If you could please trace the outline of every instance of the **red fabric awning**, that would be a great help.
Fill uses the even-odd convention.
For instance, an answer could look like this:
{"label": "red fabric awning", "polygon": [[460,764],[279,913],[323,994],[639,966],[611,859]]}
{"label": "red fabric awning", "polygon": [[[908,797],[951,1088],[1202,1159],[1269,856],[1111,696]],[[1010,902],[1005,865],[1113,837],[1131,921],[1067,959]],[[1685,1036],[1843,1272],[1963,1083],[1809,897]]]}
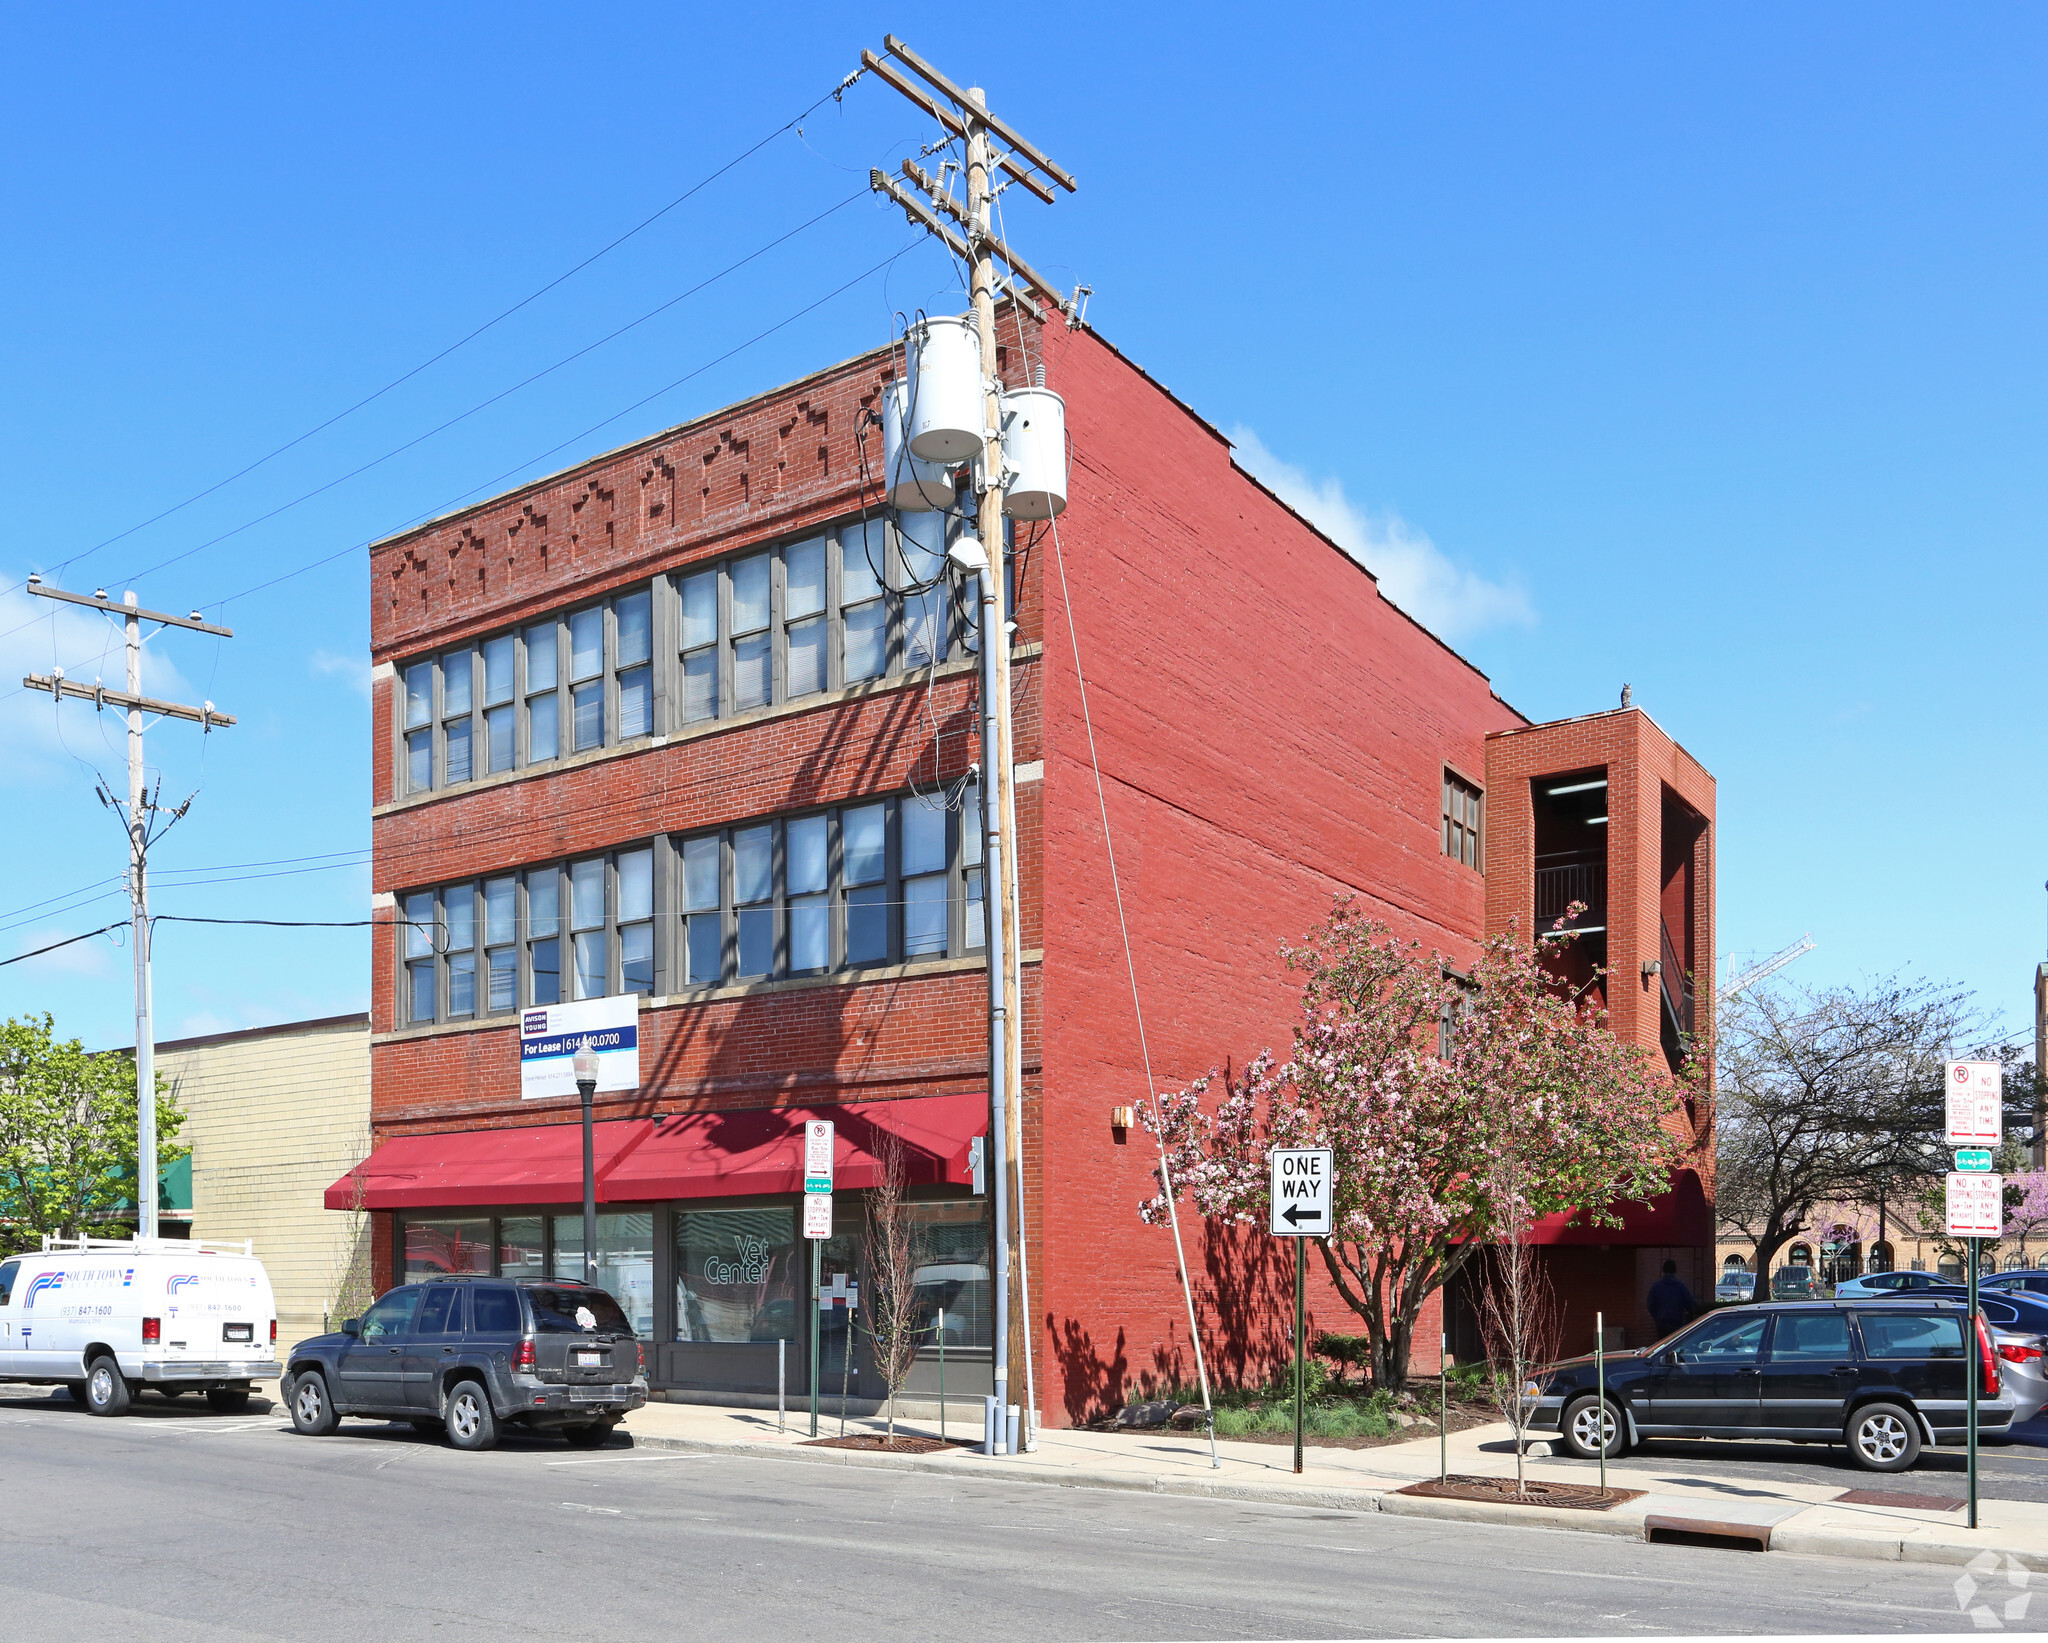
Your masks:
{"label": "red fabric awning", "polygon": [[1714,1224],[1698,1174],[1688,1168],[1674,1172],[1672,1190],[1648,1203],[1625,1202],[1616,1206],[1624,1224],[1619,1227],[1586,1224],[1578,1210],[1560,1212],[1533,1223],[1529,1242],[1540,1245],[1606,1245],[1624,1247],[1687,1247],[1713,1244]]}
{"label": "red fabric awning", "polygon": [[969,1141],[990,1128],[987,1096],[975,1094],[680,1115],[660,1120],[653,1134],[605,1178],[604,1196],[617,1201],[801,1192],[803,1126],[808,1119],[829,1119],[835,1123],[835,1188],[843,1191],[872,1187],[877,1171],[875,1152],[883,1134],[894,1135],[904,1146],[909,1185],[969,1182]]}
{"label": "red fabric awning", "polygon": [[[600,1122],[593,1127],[598,1199],[608,1203],[801,1191],[803,1124],[821,1117],[835,1122],[835,1186],[846,1191],[873,1185],[879,1136],[892,1133],[904,1143],[909,1184],[966,1183],[970,1140],[989,1128],[988,1099],[979,1094],[744,1110]],[[387,1142],[324,1193],[327,1208],[411,1209],[579,1203],[582,1196],[581,1124],[572,1122],[401,1137]]]}
{"label": "red fabric awning", "polygon": [[[323,1199],[328,1209],[399,1209],[564,1203],[580,1203],[582,1196],[582,1128],[576,1122],[407,1136],[384,1142],[359,1166],[327,1189]],[[599,1122],[593,1126],[593,1148],[600,1193],[606,1172],[652,1133],[652,1122],[643,1119]]]}

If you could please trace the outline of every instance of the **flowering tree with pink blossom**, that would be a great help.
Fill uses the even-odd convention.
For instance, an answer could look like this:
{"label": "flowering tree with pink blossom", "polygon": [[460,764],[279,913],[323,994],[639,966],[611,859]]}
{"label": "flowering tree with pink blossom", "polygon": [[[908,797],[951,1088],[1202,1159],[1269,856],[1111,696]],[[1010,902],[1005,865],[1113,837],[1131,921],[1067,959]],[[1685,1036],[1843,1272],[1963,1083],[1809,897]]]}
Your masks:
{"label": "flowering tree with pink blossom", "polygon": [[2039,1245],[2048,1233],[2048,1170],[2035,1169],[2006,1176],[2004,1239],[2015,1241],[2023,1253],[2030,1242]]}
{"label": "flowering tree with pink blossom", "polygon": [[[1176,1189],[1212,1220],[1263,1227],[1267,1222],[1268,1152],[1275,1147],[1330,1147],[1335,1153],[1335,1228],[1315,1243],[1335,1288],[1365,1325],[1373,1383],[1398,1390],[1407,1380],[1414,1328],[1425,1302],[1490,1242],[1549,1214],[1576,1209],[1587,1224],[1619,1226],[1615,1205],[1664,1193],[1681,1145],[1664,1124],[1677,1107],[1669,1076],[1648,1055],[1605,1031],[1605,1015],[1566,993],[1540,956],[1510,931],[1485,945],[1468,975],[1460,977],[1441,954],[1401,940],[1339,897],[1326,924],[1281,956],[1304,976],[1301,1015],[1286,1063],[1264,1050],[1235,1075],[1213,1073],[1159,1102],[1166,1155]],[[1166,1218],[1163,1191],[1139,1207],[1148,1223]]]}

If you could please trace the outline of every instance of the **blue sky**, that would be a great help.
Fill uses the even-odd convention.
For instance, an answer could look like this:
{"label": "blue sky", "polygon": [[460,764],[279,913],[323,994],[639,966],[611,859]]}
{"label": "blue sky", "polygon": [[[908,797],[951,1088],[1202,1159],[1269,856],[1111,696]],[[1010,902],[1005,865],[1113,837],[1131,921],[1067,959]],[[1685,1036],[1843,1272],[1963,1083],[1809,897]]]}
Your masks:
{"label": "blue sky", "polygon": [[[1790,973],[1813,984],[1902,968],[1967,984],[2018,1027],[2044,940],[2042,769],[2044,135],[2048,18],[2024,7],[1303,8],[1246,21],[1241,8],[1044,7],[963,29],[958,8],[777,7],[765,31],[745,9],[488,6],[58,11],[10,5],[6,144],[0,466],[10,504],[0,584],[45,576],[227,621],[237,637],[153,640],[148,686],[238,714],[234,730],[151,732],[165,799],[198,798],[158,851],[160,912],[348,920],[367,913],[366,557],[353,544],[884,341],[892,310],[956,300],[946,261],[921,245],[833,298],[913,237],[863,186],[932,134],[894,94],[866,79],[598,261],[361,409],[166,518],[133,530],[387,385],[574,266],[816,102],[891,28],[994,101],[1082,182],[1052,209],[1009,193],[1008,233],[1048,276],[1095,287],[1089,319],[1241,443],[1246,455],[1539,719],[1611,706],[1623,685],[1720,778],[1722,947],[1767,952],[1811,930],[1820,946]],[[119,919],[120,834],[91,793],[96,770],[122,780],[119,724],[18,694],[0,699],[8,876],[0,955]],[[156,997],[162,1037],[364,1008],[363,932],[164,925]],[[94,1045],[130,1041],[129,954],[105,938],[0,971],[0,1014],[45,1008]],[[101,617],[0,596],[0,672],[119,670]],[[428,433],[838,206],[741,269],[439,433]]]}

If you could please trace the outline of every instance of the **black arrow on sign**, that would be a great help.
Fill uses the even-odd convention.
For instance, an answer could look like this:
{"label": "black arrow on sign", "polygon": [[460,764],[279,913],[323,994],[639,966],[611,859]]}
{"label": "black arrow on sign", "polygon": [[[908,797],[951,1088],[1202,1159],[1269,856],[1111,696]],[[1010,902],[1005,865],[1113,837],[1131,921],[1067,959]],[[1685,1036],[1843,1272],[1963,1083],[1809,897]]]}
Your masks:
{"label": "black arrow on sign", "polygon": [[1304,1209],[1298,1206],[1291,1206],[1282,1213],[1281,1217],[1297,1227],[1302,1220],[1320,1220],[1324,1217],[1321,1209]]}

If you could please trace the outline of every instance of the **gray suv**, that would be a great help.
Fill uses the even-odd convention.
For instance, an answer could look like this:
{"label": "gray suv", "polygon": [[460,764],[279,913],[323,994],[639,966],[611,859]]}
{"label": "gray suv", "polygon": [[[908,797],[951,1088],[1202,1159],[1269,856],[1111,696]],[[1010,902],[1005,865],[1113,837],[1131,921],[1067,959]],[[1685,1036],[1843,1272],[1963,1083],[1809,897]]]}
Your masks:
{"label": "gray suv", "polygon": [[301,1342],[289,1352],[280,1390],[298,1432],[318,1436],[333,1433],[343,1415],[408,1420],[421,1431],[443,1432],[459,1449],[488,1450],[506,1425],[559,1434],[576,1446],[600,1445],[625,1414],[648,1401],[640,1343],[614,1298],[602,1288],[578,1282],[455,1277],[402,1286],[385,1293],[361,1319],[346,1320],[339,1331]]}

